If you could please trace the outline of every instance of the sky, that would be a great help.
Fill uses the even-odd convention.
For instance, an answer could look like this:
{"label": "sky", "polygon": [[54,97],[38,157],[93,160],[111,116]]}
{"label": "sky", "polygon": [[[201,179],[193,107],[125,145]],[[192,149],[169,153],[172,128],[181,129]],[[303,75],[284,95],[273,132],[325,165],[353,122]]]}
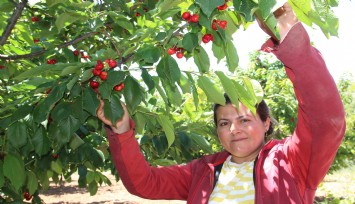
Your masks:
{"label": "sky", "polygon": [[[355,16],[355,0],[339,0],[339,6],[334,8],[333,10],[335,14],[339,19],[339,24],[338,37],[331,36],[329,39],[315,26],[312,28],[306,25],[305,26],[315,47],[321,52],[331,74],[336,81],[345,73],[351,73],[353,79],[355,82],[355,22],[354,24]],[[267,37],[260,29],[256,23],[249,27],[246,31],[239,31],[233,36],[237,49],[240,60],[239,64],[242,67],[246,67],[249,60],[248,55],[249,51],[258,50]]]}

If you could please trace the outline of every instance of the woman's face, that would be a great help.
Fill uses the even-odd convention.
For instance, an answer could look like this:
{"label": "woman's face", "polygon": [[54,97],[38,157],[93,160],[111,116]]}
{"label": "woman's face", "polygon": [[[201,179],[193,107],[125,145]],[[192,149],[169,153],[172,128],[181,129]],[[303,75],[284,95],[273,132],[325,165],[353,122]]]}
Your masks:
{"label": "woman's face", "polygon": [[220,141],[225,150],[231,153],[233,162],[240,163],[247,161],[252,161],[254,160],[265,143],[264,139],[265,133],[268,129],[270,124],[270,117],[264,122],[261,120],[258,114],[254,115],[247,107],[240,103],[239,106],[239,111],[234,104],[227,104],[224,106],[219,106],[216,112],[217,120],[217,133]]}

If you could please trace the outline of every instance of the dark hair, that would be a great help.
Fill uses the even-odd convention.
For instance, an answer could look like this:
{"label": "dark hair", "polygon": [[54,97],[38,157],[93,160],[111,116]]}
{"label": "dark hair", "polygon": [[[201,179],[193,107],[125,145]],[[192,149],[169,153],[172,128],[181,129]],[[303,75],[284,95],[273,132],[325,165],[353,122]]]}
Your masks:
{"label": "dark hair", "polygon": [[[266,118],[270,118],[270,125],[268,130],[266,133],[266,135],[268,135],[272,134],[274,129],[274,125],[271,119],[269,107],[268,106],[264,100],[263,99],[260,103],[256,104],[256,111],[262,121],[264,122],[268,119]],[[217,127],[217,117],[216,113],[218,108],[223,105],[219,104],[214,104],[213,108],[214,118],[214,123]],[[226,104],[232,104],[232,103],[228,95],[226,94],[224,94]]]}

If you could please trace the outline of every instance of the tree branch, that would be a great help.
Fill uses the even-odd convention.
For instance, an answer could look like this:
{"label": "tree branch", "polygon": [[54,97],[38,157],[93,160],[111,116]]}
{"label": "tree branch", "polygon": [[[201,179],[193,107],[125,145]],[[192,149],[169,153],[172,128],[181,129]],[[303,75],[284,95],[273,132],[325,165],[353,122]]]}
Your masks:
{"label": "tree branch", "polygon": [[[38,57],[46,52],[46,51],[44,48],[40,51],[27,54],[19,55],[15,55],[9,56],[0,54],[0,59],[9,60],[27,59]],[[86,39],[87,38],[88,38],[99,33],[100,32],[89,32],[72,40],[59,45],[56,47],[61,48],[66,47],[70,45],[73,45]]]}
{"label": "tree branch", "polygon": [[28,2],[28,0],[22,0],[21,3],[18,3],[15,8],[15,10],[12,15],[2,35],[0,39],[0,44],[1,46],[4,45],[11,33],[21,15],[24,8]]}

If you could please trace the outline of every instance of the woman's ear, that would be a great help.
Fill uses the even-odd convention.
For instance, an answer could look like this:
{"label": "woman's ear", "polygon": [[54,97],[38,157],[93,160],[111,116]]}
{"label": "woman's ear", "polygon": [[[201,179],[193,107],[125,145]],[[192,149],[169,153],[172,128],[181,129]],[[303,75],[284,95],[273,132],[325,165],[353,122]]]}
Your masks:
{"label": "woman's ear", "polygon": [[267,117],[265,123],[264,121],[265,131],[266,132],[269,130],[271,121],[270,117]]}

